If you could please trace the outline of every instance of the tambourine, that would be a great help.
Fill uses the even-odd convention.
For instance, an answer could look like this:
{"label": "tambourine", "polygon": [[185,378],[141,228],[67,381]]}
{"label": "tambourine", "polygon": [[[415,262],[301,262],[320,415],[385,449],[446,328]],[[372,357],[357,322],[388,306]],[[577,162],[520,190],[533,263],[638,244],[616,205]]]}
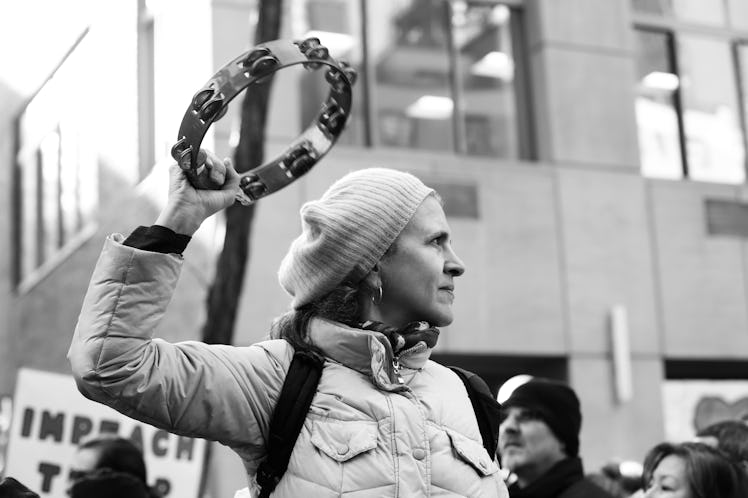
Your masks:
{"label": "tambourine", "polygon": [[346,62],[333,59],[318,38],[308,38],[302,41],[277,40],[263,43],[249,50],[225,65],[195,94],[183,118],[179,131],[178,140],[171,150],[171,155],[185,172],[192,185],[201,189],[217,189],[221,187],[211,181],[204,165],[198,164],[198,153],[204,136],[211,124],[224,116],[230,101],[246,88],[263,80],[280,69],[300,64],[310,71],[326,67],[325,79],[330,85],[329,93],[315,120],[286,149],[281,155],[249,171],[242,173],[240,177],[240,191],[237,195],[237,200],[246,206],[281,189],[305,174],[328,152],[342,132],[349,117],[352,100],[352,87],[356,78],[356,72]]}

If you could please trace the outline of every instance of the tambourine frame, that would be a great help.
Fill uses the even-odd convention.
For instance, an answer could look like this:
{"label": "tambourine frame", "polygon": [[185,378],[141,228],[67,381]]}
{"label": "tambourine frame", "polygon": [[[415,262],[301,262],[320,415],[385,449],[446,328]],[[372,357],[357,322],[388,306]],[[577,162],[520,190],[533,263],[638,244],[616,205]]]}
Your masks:
{"label": "tambourine frame", "polygon": [[210,126],[224,115],[230,102],[244,90],[251,91],[251,85],[262,81],[279,70],[292,66],[301,65],[310,70],[327,68],[325,78],[330,86],[329,93],[316,118],[281,154],[269,161],[240,175],[240,190],[236,199],[243,204],[248,205],[288,185],[309,171],[332,147],[342,132],[350,115],[352,100],[352,87],[357,73],[346,63],[333,59],[317,38],[308,38],[302,41],[276,40],[267,42],[250,49],[223,66],[194,96],[183,118],[179,131],[177,143],[172,147],[171,154],[196,188],[215,189],[222,187],[211,181],[203,165],[198,164],[198,154],[202,140]]}

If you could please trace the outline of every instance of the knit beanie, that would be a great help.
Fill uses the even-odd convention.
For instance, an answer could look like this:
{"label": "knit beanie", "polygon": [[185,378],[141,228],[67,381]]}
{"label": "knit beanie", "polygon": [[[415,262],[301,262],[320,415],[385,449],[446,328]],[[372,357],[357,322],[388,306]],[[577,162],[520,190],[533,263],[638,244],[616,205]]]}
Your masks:
{"label": "knit beanie", "polygon": [[570,457],[577,457],[579,449],[579,433],[581,429],[582,417],[579,400],[574,391],[567,384],[548,379],[535,378],[516,388],[507,400],[502,403],[502,408],[519,407],[536,411],[558,439],[564,444],[566,453]]}
{"label": "knit beanie", "polygon": [[323,296],[347,279],[357,282],[367,275],[398,236],[424,200],[433,191],[412,174],[384,168],[370,168],[349,173],[334,183],[319,200],[308,202],[301,207],[302,233],[292,243],[280,266],[279,273],[279,283],[293,298],[291,304],[293,308],[298,308]]}

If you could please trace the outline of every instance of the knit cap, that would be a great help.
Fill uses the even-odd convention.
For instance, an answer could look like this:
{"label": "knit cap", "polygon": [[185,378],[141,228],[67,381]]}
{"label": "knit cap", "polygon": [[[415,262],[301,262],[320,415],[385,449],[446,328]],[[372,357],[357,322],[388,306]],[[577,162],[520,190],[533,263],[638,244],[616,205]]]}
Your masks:
{"label": "knit cap", "polygon": [[516,388],[507,400],[502,403],[502,408],[519,407],[537,412],[555,435],[565,446],[566,454],[570,457],[578,456],[579,444],[579,433],[581,429],[582,417],[578,398],[573,390],[566,384],[548,379],[535,378]]}
{"label": "knit cap", "polygon": [[412,174],[385,168],[370,168],[349,173],[337,181],[317,200],[305,203],[301,209],[302,233],[292,243],[280,266],[279,273],[279,283],[293,298],[291,304],[293,308],[298,308],[328,293],[347,278],[357,282],[367,275],[402,231],[423,201],[433,191]]}

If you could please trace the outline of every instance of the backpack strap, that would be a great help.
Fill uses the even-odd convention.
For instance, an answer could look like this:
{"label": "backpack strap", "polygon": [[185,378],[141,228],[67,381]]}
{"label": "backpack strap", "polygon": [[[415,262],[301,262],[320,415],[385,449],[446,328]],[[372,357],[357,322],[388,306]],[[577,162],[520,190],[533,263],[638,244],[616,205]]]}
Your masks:
{"label": "backpack strap", "polygon": [[484,446],[488,453],[493,458],[497,451],[501,404],[495,398],[486,382],[478,375],[467,370],[453,366],[448,367],[459,376],[464,384],[475,413]]}
{"label": "backpack strap", "polygon": [[267,457],[258,467],[256,479],[260,489],[259,498],[267,498],[275,489],[287,469],[291,454],[308,412],[322,373],[324,358],[313,351],[297,350],[294,354],[293,359],[287,372],[282,389],[270,422],[267,448],[268,452]]}

